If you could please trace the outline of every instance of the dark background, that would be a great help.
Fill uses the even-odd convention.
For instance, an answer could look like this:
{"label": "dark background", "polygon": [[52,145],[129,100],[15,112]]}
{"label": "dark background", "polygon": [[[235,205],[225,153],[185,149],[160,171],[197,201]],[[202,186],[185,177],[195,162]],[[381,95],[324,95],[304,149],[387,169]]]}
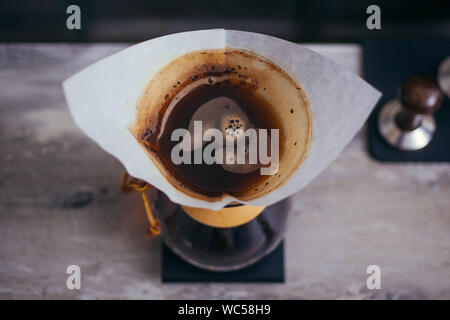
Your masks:
{"label": "dark background", "polygon": [[[393,0],[371,1],[345,0],[285,0],[281,1],[267,0],[236,1],[184,0],[147,1],[137,0],[90,0],[41,0],[37,1],[9,0],[0,0],[0,41],[6,42],[101,41],[141,41],[151,38],[182,31],[213,28],[224,28],[251,31],[272,35],[293,41],[322,42],[359,42],[366,36],[431,36],[446,37],[450,36],[450,1],[425,0],[421,1]],[[371,4],[377,4],[381,7],[382,29],[374,31],[367,30],[365,26],[367,17],[366,8]],[[66,8],[71,4],[78,4],[81,9],[81,30],[67,30],[66,25]]]}

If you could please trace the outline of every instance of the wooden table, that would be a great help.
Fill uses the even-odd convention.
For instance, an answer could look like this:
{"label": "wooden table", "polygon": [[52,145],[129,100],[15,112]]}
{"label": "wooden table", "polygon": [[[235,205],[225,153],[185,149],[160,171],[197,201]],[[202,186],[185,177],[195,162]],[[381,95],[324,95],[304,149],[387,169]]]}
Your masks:
{"label": "wooden table", "polygon": [[[162,284],[160,278],[160,240],[145,240],[146,221],[141,200],[137,194],[121,195],[118,186],[123,168],[119,162],[102,150],[75,126],[68,112],[61,88],[61,81],[82,68],[129,45],[127,44],[1,44],[0,49],[0,298],[48,298],[79,299],[102,298],[186,299],[209,298],[237,299],[258,298],[450,298],[450,164],[389,164],[376,162],[368,156],[363,132],[358,134],[335,162],[308,186],[293,197],[294,210],[286,237],[286,284]],[[349,68],[356,73],[361,73],[361,48],[356,45],[313,45],[312,48]],[[70,291],[66,287],[66,267],[72,264],[80,265],[82,274],[82,289]],[[366,285],[366,267],[373,264],[381,266],[381,290],[367,290]]]}

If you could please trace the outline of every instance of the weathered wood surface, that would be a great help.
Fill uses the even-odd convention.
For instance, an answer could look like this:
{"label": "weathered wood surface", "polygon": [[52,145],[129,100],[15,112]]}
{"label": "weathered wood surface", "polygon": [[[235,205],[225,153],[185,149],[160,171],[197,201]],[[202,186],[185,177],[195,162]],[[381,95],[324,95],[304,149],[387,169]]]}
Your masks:
{"label": "weathered wood surface", "polygon": [[[175,299],[220,298],[230,299],[265,298],[450,298],[450,164],[385,164],[374,161],[367,155],[363,132],[358,134],[337,160],[314,181],[294,197],[294,210],[286,237],[286,284],[179,284],[163,285],[160,280],[160,240],[145,240],[146,221],[141,200],[137,194],[121,195],[118,189],[122,168],[121,164],[91,141],[76,127],[70,117],[61,88],[61,81],[83,67],[127,46],[119,44],[71,45],[59,44],[2,44],[0,48],[0,298],[66,299],[113,298]],[[356,72],[361,72],[360,48],[356,46],[312,46],[317,50],[340,62]],[[382,273],[382,290],[366,290],[366,267],[372,264],[380,265]],[[82,271],[82,290],[66,290],[66,266],[78,264]]]}

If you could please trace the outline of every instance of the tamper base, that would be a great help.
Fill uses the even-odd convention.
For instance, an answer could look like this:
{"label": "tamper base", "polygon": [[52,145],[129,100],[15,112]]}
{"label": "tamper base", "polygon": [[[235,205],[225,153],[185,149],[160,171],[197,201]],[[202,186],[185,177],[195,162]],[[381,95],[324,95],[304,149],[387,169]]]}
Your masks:
{"label": "tamper base", "polygon": [[399,128],[395,121],[397,114],[402,110],[402,106],[398,100],[390,100],[382,108],[378,116],[378,126],[380,133],[389,144],[394,147],[401,150],[408,151],[418,150],[427,146],[432,139],[436,128],[433,116],[429,115],[423,115],[423,117],[420,126],[413,130],[409,131],[404,131]]}

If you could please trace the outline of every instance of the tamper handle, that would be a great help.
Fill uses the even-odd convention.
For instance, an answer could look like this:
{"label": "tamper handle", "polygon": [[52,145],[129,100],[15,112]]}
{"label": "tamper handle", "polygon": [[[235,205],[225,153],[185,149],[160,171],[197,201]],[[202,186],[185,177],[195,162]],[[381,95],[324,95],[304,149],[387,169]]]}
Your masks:
{"label": "tamper handle", "polygon": [[422,115],[432,114],[442,105],[443,95],[437,82],[428,76],[413,76],[402,83],[399,92],[399,98],[403,107],[402,111],[398,113],[395,120],[398,127],[402,130],[407,131],[411,131],[420,126],[422,119]]}

